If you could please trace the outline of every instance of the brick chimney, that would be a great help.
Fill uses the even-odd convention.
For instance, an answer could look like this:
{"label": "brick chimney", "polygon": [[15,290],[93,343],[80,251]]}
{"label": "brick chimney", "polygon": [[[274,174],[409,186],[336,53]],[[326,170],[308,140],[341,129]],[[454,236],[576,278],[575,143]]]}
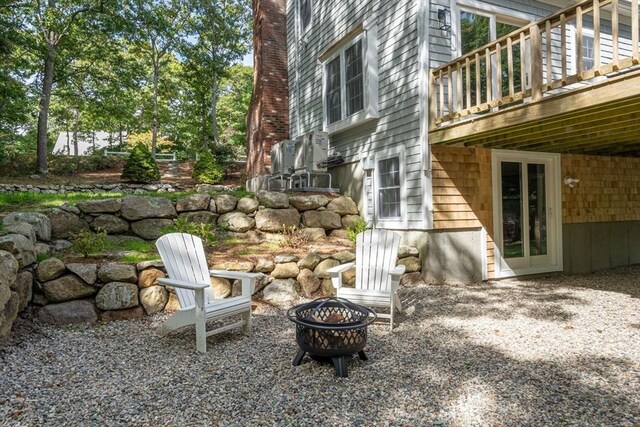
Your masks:
{"label": "brick chimney", "polygon": [[252,178],[269,173],[270,159],[270,150],[273,144],[289,137],[289,117],[286,22],[286,0],[253,0],[254,87],[247,119],[248,139],[247,180]]}

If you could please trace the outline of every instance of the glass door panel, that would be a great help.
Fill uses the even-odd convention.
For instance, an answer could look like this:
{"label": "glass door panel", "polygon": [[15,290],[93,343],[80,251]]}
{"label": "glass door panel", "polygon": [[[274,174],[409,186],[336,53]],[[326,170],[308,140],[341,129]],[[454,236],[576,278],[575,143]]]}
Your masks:
{"label": "glass door panel", "polygon": [[547,214],[546,168],[545,164],[504,161],[500,163],[501,171],[502,233],[502,256],[506,259],[521,258],[528,264],[533,257],[548,255]]}
{"label": "glass door panel", "polygon": [[529,251],[531,256],[547,255],[547,220],[546,213],[547,207],[545,181],[545,164],[527,164],[528,183],[529,227]]}
{"label": "glass door panel", "polygon": [[502,225],[503,247],[503,258],[517,258],[524,257],[523,233],[522,222],[523,205],[522,172],[522,164],[515,162],[501,162],[502,202]]}

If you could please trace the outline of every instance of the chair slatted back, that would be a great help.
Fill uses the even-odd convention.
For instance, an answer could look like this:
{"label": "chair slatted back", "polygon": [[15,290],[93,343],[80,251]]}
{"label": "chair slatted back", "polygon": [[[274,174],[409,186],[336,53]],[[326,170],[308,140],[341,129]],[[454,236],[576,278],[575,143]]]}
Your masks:
{"label": "chair slatted back", "polygon": [[[202,241],[199,237],[184,233],[171,233],[163,236],[157,240],[156,245],[165,267],[168,274],[169,278],[192,283],[210,283],[210,276],[205,253]],[[182,309],[195,306],[194,291],[175,287],[175,291]],[[208,301],[214,298],[209,288],[205,292],[205,299]]]}
{"label": "chair slatted back", "polygon": [[389,272],[396,266],[398,249],[400,244],[400,235],[394,232],[382,229],[375,229],[365,231],[357,235],[356,240],[356,289],[387,290],[391,290],[391,282]]}

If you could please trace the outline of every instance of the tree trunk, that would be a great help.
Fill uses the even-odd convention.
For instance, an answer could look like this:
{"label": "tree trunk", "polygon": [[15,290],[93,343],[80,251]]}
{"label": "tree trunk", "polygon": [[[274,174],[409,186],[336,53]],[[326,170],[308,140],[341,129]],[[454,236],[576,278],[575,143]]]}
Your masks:
{"label": "tree trunk", "polygon": [[209,144],[207,128],[208,112],[206,106],[206,95],[203,95],[201,98],[199,103],[201,107],[201,124],[203,143],[204,150],[209,150]]}
{"label": "tree trunk", "polygon": [[79,154],[78,130],[79,128],[79,113],[78,109],[75,109],[74,112],[73,138],[74,152],[74,156],[78,156]]}
{"label": "tree trunk", "polygon": [[121,124],[119,127],[119,151],[122,151],[123,149],[123,128]]}
{"label": "tree trunk", "polygon": [[69,155],[70,155],[70,133],[69,124],[68,120],[65,120],[65,124],[66,142],[66,154]]}
{"label": "tree trunk", "polygon": [[48,174],[48,148],[47,144],[48,122],[48,116],[54,76],[54,64],[57,51],[57,47],[55,44],[47,43],[47,53],[45,58],[42,91],[40,100],[37,129],[37,156],[36,173],[41,174]]}
{"label": "tree trunk", "polygon": [[92,130],[92,153],[95,153],[96,149],[95,138],[95,132],[96,131]]}
{"label": "tree trunk", "polygon": [[157,59],[154,60],[153,79],[153,113],[152,132],[152,136],[151,153],[153,158],[156,159],[156,149],[158,129],[158,92],[159,70],[159,64]]}
{"label": "tree trunk", "polygon": [[214,71],[212,75],[212,82],[211,105],[211,120],[212,128],[213,144],[218,146],[219,140],[217,121],[217,105],[218,85],[218,81],[216,72]]}

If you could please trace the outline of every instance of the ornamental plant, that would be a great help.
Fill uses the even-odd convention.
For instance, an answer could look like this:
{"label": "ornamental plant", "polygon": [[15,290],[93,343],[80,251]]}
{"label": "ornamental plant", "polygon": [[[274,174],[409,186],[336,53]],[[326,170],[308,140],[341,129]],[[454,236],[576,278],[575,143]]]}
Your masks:
{"label": "ornamental plant", "polygon": [[195,162],[193,170],[192,177],[200,183],[207,184],[214,184],[222,182],[224,175],[222,167],[218,164],[210,151],[205,150],[200,153],[197,161]]}
{"label": "ornamental plant", "polygon": [[364,219],[360,217],[356,223],[351,227],[348,227],[346,231],[347,231],[347,235],[349,239],[350,240],[355,243],[357,235],[369,229],[371,229],[370,228],[367,223]]}
{"label": "ornamental plant", "polygon": [[148,183],[160,180],[161,176],[159,169],[148,148],[142,143],[138,143],[132,150],[130,155],[125,163],[121,177],[122,179],[136,183]]}

